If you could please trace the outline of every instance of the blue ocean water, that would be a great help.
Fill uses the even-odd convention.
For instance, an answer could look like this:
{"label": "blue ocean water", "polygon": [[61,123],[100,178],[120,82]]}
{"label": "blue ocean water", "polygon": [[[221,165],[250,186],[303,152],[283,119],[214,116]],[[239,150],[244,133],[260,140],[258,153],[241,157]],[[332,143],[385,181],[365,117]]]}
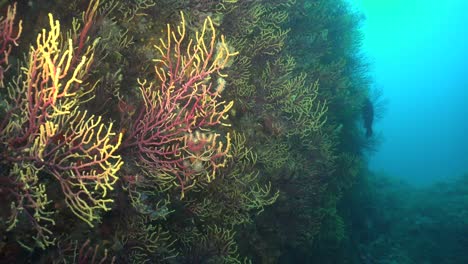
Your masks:
{"label": "blue ocean water", "polygon": [[468,1],[460,0],[443,1],[351,0],[351,4],[365,16],[361,29],[364,35],[363,50],[371,66],[369,72],[377,89],[381,89],[387,103],[384,117],[375,124],[375,132],[382,141],[376,152],[369,155],[369,168],[373,171],[367,179],[358,184],[354,194],[367,192],[359,202],[354,204],[356,218],[361,220],[353,223],[353,235],[358,238],[356,243],[359,253],[359,263],[467,263],[466,251],[468,227],[467,217],[468,193],[468,107],[466,103],[468,98],[468,18],[463,10],[468,10]]}
{"label": "blue ocean water", "polygon": [[389,101],[385,116],[376,126],[375,130],[383,136],[383,142],[376,153],[370,158],[370,167],[374,169],[417,185],[427,185],[436,181],[457,177],[468,171],[468,140],[466,136],[468,129],[467,119],[468,109],[466,102],[468,98],[468,71],[467,67],[468,51],[468,19],[464,11],[468,9],[468,1],[456,0],[442,2],[433,0],[425,1],[421,0],[405,1],[383,0],[379,1],[365,0],[353,0],[352,2],[365,16],[362,29],[364,34],[363,49],[371,64],[371,72],[376,86],[383,89],[384,97]]}

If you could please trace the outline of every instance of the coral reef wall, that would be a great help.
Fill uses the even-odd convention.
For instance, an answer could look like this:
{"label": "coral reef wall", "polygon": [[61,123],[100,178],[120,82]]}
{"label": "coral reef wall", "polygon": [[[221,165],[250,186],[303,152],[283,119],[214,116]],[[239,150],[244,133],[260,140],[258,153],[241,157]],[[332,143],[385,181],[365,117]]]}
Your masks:
{"label": "coral reef wall", "polygon": [[360,169],[365,166],[363,151],[370,144],[360,122],[362,107],[368,96],[366,66],[359,54],[359,16],[351,12],[344,0],[206,0],[202,1],[132,0],[95,0],[55,1],[36,0],[15,2],[0,1],[0,79],[2,83],[0,90],[0,228],[2,235],[0,258],[2,263],[207,263],[310,263],[339,247],[346,236],[345,224],[337,209],[344,191],[352,185]]}

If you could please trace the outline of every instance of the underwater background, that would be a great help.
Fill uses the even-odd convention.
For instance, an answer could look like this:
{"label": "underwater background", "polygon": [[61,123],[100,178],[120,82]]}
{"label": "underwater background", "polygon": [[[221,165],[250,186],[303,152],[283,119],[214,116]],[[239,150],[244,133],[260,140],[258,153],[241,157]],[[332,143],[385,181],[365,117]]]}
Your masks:
{"label": "underwater background", "polygon": [[370,160],[370,166],[375,170],[383,170],[394,176],[420,186],[461,175],[468,170],[468,140],[464,139],[468,128],[466,120],[468,109],[465,104],[468,97],[466,61],[468,54],[468,30],[466,25],[468,21],[463,12],[468,6],[468,2],[461,0],[454,0],[441,4],[437,1],[375,1],[357,0],[352,2],[366,17],[362,27],[364,37],[362,48],[371,64],[371,73],[374,84],[384,90],[384,97],[388,100],[386,116],[377,126],[376,130],[381,130],[385,139]]}
{"label": "underwater background", "polygon": [[56,0],[4,1],[0,1],[0,246],[0,263],[395,263],[468,263],[468,157],[466,92],[467,20],[462,13],[468,6],[463,0],[440,3],[433,1],[305,0]]}

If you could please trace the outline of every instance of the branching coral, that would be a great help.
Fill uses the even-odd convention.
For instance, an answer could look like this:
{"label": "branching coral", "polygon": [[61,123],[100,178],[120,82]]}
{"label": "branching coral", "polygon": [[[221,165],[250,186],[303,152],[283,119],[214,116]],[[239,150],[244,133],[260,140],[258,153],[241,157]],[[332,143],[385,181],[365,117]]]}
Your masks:
{"label": "branching coral", "polygon": [[[266,55],[273,55],[277,54],[283,49],[289,30],[290,29],[284,29],[279,26],[288,20],[288,12],[282,8],[283,4],[277,5],[269,3],[267,4],[259,3],[252,6],[246,5],[234,11],[237,16],[241,18],[239,27],[233,35],[237,37],[235,40],[236,46],[243,54],[247,54],[255,56]],[[238,12],[242,14],[237,14]]]}
{"label": "branching coral", "polygon": [[242,262],[242,258],[238,255],[238,248],[235,239],[235,231],[229,228],[223,228],[216,225],[213,225],[208,227],[204,230],[199,230],[195,228],[184,232],[183,244],[186,244],[183,261],[187,263],[198,263],[202,262],[211,263],[250,263],[247,261]]}
{"label": "branching coral", "polygon": [[[186,201],[186,207],[190,211],[191,216],[204,222],[223,223],[222,226],[235,226],[252,222],[254,218],[251,214],[255,213],[259,214],[263,212],[264,208],[274,203],[279,195],[278,191],[273,191],[269,182],[261,177],[259,172],[254,169],[257,159],[256,155],[251,148],[246,145],[246,137],[241,133],[233,132],[232,154],[232,158],[226,167],[223,171],[223,177],[216,178],[213,183],[209,188],[199,191],[198,199],[193,199]],[[263,185],[262,182],[268,182]]]}
{"label": "branching coral", "polygon": [[156,223],[150,217],[146,216],[128,214],[124,216],[124,220],[120,226],[119,224],[115,237],[116,241],[113,241],[120,247],[124,247],[123,258],[125,263],[146,263],[152,259],[157,259],[163,262],[175,258],[177,254],[174,249],[175,240],[171,236],[169,232],[161,225]]}
{"label": "branching coral", "polygon": [[18,46],[17,42],[21,34],[22,30],[22,21],[20,20],[17,25],[15,22],[16,14],[16,3],[12,6],[8,6],[7,14],[6,17],[1,17],[0,20],[0,88],[3,88],[4,86],[3,80],[5,71],[9,68],[8,59],[12,49],[12,44]]}
{"label": "branching coral", "polygon": [[91,242],[90,238],[83,242],[75,240],[74,241],[69,237],[68,237],[57,242],[57,249],[56,255],[52,256],[54,258],[47,260],[53,263],[80,263],[99,264],[103,264],[107,263],[112,264],[116,263],[116,256],[109,256],[109,250],[100,244]]}
{"label": "branching coral", "polygon": [[153,60],[157,63],[155,67],[156,80],[151,82],[144,80],[139,81],[141,94],[144,100],[144,104],[134,122],[124,143],[124,147],[136,147],[140,162],[151,170],[155,175],[157,184],[168,185],[175,184],[180,187],[183,198],[186,190],[199,182],[210,182],[215,176],[217,169],[224,166],[229,155],[229,133],[224,144],[220,138],[220,134],[208,130],[218,126],[229,125],[224,122],[233,103],[221,101],[221,94],[225,87],[224,75],[220,71],[228,65],[230,58],[238,54],[230,50],[223,37],[219,40],[211,19],[207,18],[201,32],[197,32],[195,39],[188,39],[185,27],[185,22],[182,15],[181,25],[174,29],[168,25],[165,39],[160,39],[160,45],[154,47],[160,52],[160,58]]}
{"label": "branching coral", "polygon": [[299,135],[303,138],[310,136],[322,128],[327,120],[326,115],[328,107],[326,102],[321,102],[318,96],[319,83],[317,81],[312,85],[307,84],[307,76],[304,72],[298,75],[294,74],[294,70],[296,63],[292,57],[288,57],[284,58],[280,57],[275,62],[267,64],[262,74],[262,83],[263,89],[267,91],[266,97],[268,101],[266,108],[271,109],[281,109],[281,115],[289,121],[293,125],[287,133],[288,136],[295,135]]}
{"label": "branching coral", "polygon": [[99,212],[111,209],[107,205],[113,201],[108,196],[108,191],[112,190],[117,178],[116,174],[122,164],[121,158],[115,153],[120,144],[121,136],[112,131],[112,124],[108,125],[103,124],[100,117],[91,116],[77,108],[91,90],[81,90],[82,79],[87,72],[92,61],[92,53],[89,58],[85,56],[73,63],[75,49],[70,38],[61,43],[60,24],[49,14],[50,30],[44,30],[38,35],[36,45],[31,48],[26,65],[22,67],[22,74],[8,88],[10,99],[6,115],[0,126],[1,152],[3,163],[12,168],[7,175],[9,183],[8,191],[16,198],[12,205],[12,213],[10,229],[14,227],[21,212],[27,215],[38,233],[34,241],[43,248],[52,243],[48,236],[50,232],[42,223],[54,224],[49,206],[50,202],[47,198],[46,188],[53,185],[46,179],[50,176],[56,180],[62,191],[69,209],[78,217],[92,226],[94,221],[100,219]]}

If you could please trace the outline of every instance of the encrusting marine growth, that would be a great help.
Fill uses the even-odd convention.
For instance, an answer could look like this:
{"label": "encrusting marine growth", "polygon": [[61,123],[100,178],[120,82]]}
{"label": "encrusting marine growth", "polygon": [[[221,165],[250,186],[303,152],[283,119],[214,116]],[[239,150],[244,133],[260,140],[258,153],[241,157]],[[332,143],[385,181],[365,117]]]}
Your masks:
{"label": "encrusting marine growth", "polygon": [[[340,0],[237,1],[101,0],[77,1],[37,0],[8,7],[2,2],[6,15],[0,19],[0,234],[0,257],[12,263],[39,261],[51,263],[276,263],[297,255],[296,263],[310,258],[320,246],[335,248],[333,244],[345,239],[345,226],[337,210],[341,195],[352,183],[360,168],[362,157],[352,146],[366,139],[357,125],[367,88],[355,56],[355,18]],[[78,18],[73,18],[82,8],[87,8]],[[29,18],[19,22],[17,17]]]}

